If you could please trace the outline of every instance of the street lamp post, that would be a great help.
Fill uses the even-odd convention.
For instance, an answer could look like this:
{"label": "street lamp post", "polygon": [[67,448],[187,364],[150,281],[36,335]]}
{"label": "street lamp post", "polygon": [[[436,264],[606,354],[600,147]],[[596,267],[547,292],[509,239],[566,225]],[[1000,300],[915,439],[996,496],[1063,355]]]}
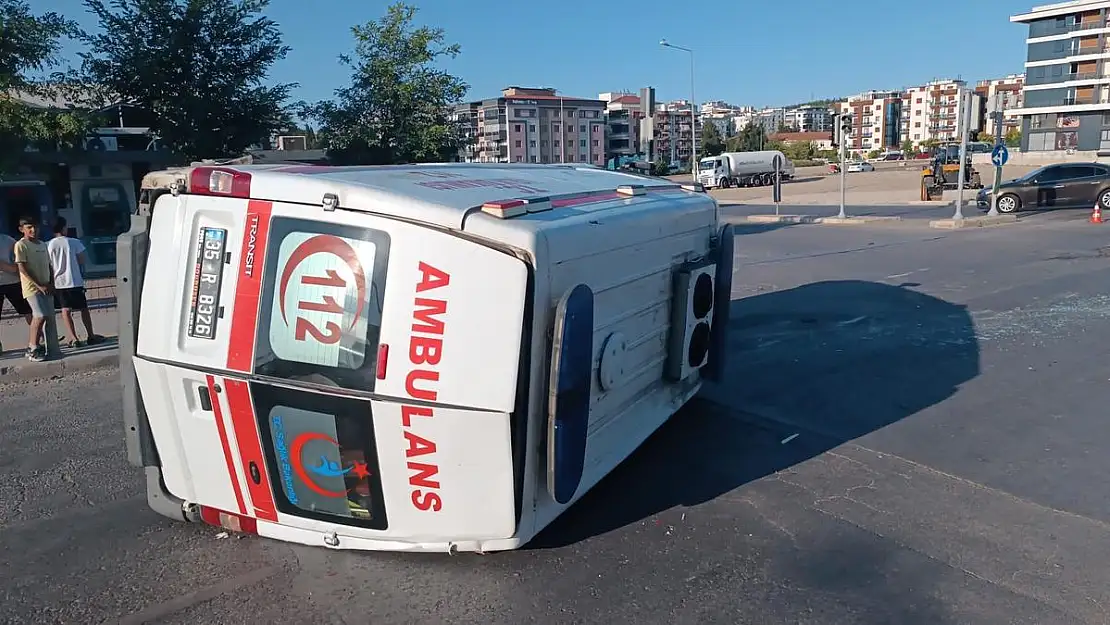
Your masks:
{"label": "street lamp post", "polygon": [[661,46],[687,52],[690,56],[690,68],[691,96],[690,104],[691,108],[691,174],[694,182],[697,183],[697,163],[698,163],[696,146],[697,138],[696,103],[694,92],[695,69],[694,68],[694,54],[693,50],[685,47],[669,43],[665,38],[659,42]]}

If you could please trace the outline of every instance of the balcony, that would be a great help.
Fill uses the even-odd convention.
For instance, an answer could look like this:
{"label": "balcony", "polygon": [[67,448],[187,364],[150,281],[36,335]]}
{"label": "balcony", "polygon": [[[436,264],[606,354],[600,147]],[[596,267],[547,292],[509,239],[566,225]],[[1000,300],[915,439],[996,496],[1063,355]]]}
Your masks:
{"label": "balcony", "polygon": [[1101,99],[1096,95],[1089,96],[1072,96],[1066,97],[1059,103],[1065,106],[1098,104],[1106,103],[1105,99]]}
{"label": "balcony", "polygon": [[1080,23],[1074,24],[1071,28],[1071,32],[1090,30],[1110,27],[1107,23],[1099,22],[1089,22],[1087,23]]}
{"label": "balcony", "polygon": [[1054,76],[1049,75],[1037,77],[1038,76],[1027,76],[1026,83],[1028,85],[1050,84],[1070,81],[1083,80],[1090,80],[1099,78],[1098,72],[1077,72],[1075,73],[1070,73]]}

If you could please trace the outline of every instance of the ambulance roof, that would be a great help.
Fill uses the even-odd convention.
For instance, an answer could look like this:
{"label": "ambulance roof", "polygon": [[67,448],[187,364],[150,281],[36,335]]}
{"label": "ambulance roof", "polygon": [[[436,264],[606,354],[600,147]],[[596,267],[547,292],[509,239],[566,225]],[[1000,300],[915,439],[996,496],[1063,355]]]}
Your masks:
{"label": "ambulance roof", "polygon": [[[340,206],[410,219],[455,229],[462,228],[464,214],[486,203],[527,198],[566,196],[614,191],[621,185],[641,185],[645,187],[676,187],[676,182],[581,165],[444,163],[411,165],[339,167],[292,165],[201,165],[229,172],[240,172],[250,175],[249,192],[250,198],[321,205],[326,194],[335,194]],[[171,171],[159,173],[163,181]],[[183,173],[199,168],[189,167],[179,171]]]}

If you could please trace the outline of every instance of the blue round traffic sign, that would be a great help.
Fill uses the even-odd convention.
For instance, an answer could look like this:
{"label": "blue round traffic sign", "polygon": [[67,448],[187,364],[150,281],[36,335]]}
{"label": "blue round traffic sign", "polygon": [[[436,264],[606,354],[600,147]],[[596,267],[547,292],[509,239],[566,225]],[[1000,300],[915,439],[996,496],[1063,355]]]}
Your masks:
{"label": "blue round traffic sign", "polygon": [[1001,144],[994,147],[991,154],[991,160],[994,165],[1000,167],[1006,164],[1009,157],[1008,148],[1004,145]]}

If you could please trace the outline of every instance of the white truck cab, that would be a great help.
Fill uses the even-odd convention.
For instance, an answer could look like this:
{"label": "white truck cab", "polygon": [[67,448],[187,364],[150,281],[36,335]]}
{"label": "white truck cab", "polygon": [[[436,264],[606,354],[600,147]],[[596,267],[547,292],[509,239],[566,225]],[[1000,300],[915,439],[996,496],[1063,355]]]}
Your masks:
{"label": "white truck cab", "polygon": [[518,548],[592,487],[698,391],[704,379],[723,377],[732,275],[732,227],[720,223],[716,202],[699,188],[658,179],[577,166],[445,164],[383,167],[197,166],[148,174],[131,228],[118,242],[121,365],[128,459],[146,471],[150,505],[166,516],[327,548],[424,551],[487,551]]}

